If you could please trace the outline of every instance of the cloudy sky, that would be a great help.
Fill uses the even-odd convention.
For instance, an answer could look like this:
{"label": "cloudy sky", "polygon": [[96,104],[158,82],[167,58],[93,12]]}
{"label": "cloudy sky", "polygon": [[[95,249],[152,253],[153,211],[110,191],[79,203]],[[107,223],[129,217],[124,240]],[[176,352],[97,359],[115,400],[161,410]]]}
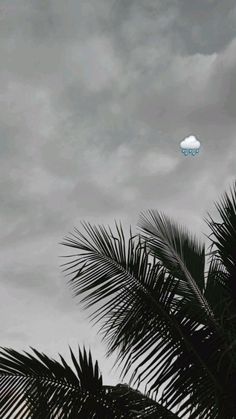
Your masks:
{"label": "cloudy sky", "polygon": [[[235,0],[128,0],[1,0],[0,5],[0,160],[0,230],[1,238],[0,266],[1,272],[0,317],[1,345],[21,350],[33,346],[53,356],[59,352],[67,356],[69,343],[75,350],[78,343],[90,346],[102,369],[106,383],[116,383],[119,379],[118,373],[110,370],[113,359],[105,361],[105,348],[87,319],[87,314],[71,295],[60,267],[60,256],[66,251],[58,242],[82,220],[114,226],[114,219],[135,227],[140,211],[149,208],[156,208],[184,223],[201,237],[206,230],[202,220],[207,211],[213,211],[213,203],[235,178],[236,131],[236,11]],[[184,157],[179,150],[180,140],[191,134],[197,135],[202,145],[199,157]]]}

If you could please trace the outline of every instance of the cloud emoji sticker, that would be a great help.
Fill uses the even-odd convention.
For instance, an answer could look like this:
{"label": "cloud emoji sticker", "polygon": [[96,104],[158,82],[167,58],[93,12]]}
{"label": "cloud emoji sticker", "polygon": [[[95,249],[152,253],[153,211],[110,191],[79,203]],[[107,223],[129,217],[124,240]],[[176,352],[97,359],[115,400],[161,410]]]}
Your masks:
{"label": "cloud emoji sticker", "polygon": [[190,135],[180,142],[180,146],[182,153],[186,156],[190,155],[194,156],[199,153],[200,145],[201,145],[199,140],[193,135]]}

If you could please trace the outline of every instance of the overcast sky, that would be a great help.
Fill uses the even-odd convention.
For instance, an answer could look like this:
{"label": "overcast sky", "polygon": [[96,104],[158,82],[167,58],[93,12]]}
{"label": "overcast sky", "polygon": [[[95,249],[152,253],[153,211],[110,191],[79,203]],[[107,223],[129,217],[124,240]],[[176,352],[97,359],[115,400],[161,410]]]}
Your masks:
{"label": "overcast sky", "polygon": [[[0,228],[1,240],[0,267],[1,271],[0,324],[1,345],[22,350],[32,346],[53,356],[60,352],[67,357],[69,343],[75,350],[78,343],[90,346],[101,367],[106,382],[112,384],[119,381],[118,373],[109,373],[113,360],[105,361],[105,348],[87,320],[87,314],[72,296],[61,270],[59,256],[67,251],[57,243],[82,220],[114,226],[114,219],[135,227],[140,211],[149,208],[156,208],[184,223],[201,237],[206,230],[201,218],[213,209],[213,202],[234,181],[236,146],[236,0],[22,0],[0,1],[0,6]],[[186,158],[179,150],[180,140],[191,134],[196,135],[202,144],[200,155]]]}

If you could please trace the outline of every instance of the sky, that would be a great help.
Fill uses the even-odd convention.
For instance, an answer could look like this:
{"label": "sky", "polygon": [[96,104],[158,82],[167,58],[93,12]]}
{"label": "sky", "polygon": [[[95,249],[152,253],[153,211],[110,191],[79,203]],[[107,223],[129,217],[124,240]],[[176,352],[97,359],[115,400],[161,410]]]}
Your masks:
{"label": "sky", "polygon": [[[164,212],[186,226],[203,240],[207,230],[203,221],[208,211],[214,214],[214,202],[235,180],[236,127],[236,0],[200,0],[193,2],[185,0],[22,0],[0,1],[0,243],[0,324],[1,346],[22,350],[34,347],[56,358],[58,351],[69,359],[68,344],[76,351],[78,344],[90,347],[101,368],[106,384],[120,383],[118,371],[111,370],[115,357],[105,360],[106,349],[78,300],[73,299],[60,266],[62,262],[59,256],[67,253],[60,243],[65,235],[84,220],[96,225],[100,223],[114,227],[114,220],[121,221],[125,227],[131,225],[134,231],[141,211],[153,208]],[[179,142],[188,135],[196,135],[201,143],[200,155],[185,157],[180,151]]]}

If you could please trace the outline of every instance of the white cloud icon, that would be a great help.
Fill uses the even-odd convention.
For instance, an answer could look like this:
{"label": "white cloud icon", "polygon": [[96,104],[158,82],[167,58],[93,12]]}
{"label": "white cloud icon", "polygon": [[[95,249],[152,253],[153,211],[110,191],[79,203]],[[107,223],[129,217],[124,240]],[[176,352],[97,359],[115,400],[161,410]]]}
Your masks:
{"label": "white cloud icon", "polygon": [[195,136],[191,135],[192,136],[186,137],[182,142],[181,140],[180,146],[181,148],[192,149],[199,149],[200,147],[200,142]]}
{"label": "white cloud icon", "polygon": [[182,152],[186,155],[192,154],[193,156],[199,152],[200,146],[201,145],[199,140],[193,135],[190,135],[180,142],[180,146],[182,150]]}

